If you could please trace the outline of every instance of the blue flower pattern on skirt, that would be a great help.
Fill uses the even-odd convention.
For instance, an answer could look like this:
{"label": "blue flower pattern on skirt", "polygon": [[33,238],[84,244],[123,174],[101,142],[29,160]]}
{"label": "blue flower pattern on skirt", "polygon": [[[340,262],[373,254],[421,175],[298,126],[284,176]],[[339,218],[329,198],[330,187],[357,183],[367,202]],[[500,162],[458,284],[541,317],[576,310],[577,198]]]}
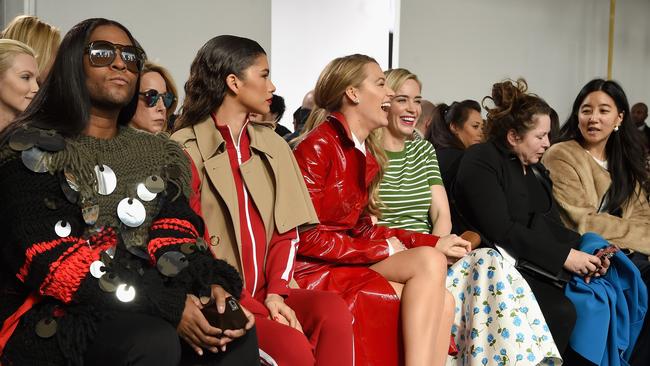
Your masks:
{"label": "blue flower pattern on skirt", "polygon": [[562,365],[562,360],[540,309],[529,286],[518,271],[495,250],[482,248],[475,250],[449,268],[446,282],[447,288],[456,299],[455,319],[451,329],[460,353],[455,357],[449,356],[446,364],[450,366],[517,365],[542,365],[555,366]]}

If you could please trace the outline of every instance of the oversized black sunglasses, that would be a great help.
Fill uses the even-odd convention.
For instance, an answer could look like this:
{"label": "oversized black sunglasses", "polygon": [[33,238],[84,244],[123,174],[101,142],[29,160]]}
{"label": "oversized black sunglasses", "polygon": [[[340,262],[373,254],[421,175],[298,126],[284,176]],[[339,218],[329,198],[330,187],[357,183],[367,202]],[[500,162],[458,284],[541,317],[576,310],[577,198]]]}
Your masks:
{"label": "oversized black sunglasses", "polygon": [[161,93],[154,89],[151,89],[144,92],[139,92],[139,95],[143,96],[143,98],[147,106],[151,108],[155,106],[160,98],[162,98],[165,108],[170,108],[176,98],[171,92]]}
{"label": "oversized black sunglasses", "polygon": [[102,67],[111,65],[115,59],[118,49],[121,57],[128,70],[134,73],[139,73],[142,69],[144,62],[145,55],[143,50],[136,46],[114,44],[108,41],[99,40],[89,43],[85,49],[85,51],[89,56],[90,64],[95,67]]}

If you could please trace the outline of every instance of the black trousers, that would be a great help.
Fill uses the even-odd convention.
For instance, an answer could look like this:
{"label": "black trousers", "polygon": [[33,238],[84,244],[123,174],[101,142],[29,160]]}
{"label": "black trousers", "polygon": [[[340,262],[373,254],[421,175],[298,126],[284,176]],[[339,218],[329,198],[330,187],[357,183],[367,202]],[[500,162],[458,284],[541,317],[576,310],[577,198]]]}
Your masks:
{"label": "black trousers", "polygon": [[[630,361],[630,366],[645,366],[650,365],[650,316],[646,314],[643,327],[635,345]],[[649,290],[650,288],[650,263],[647,256],[637,253],[635,253],[627,257],[635,264],[639,270],[642,278]]]}
{"label": "black trousers", "polygon": [[235,340],[227,345],[227,351],[214,354],[207,351],[200,358],[185,342],[180,340],[176,331],[169,323],[159,318],[141,314],[124,312],[109,321],[104,321],[98,325],[97,335],[89,347],[85,355],[85,364],[100,366],[108,365],[139,366],[214,365],[225,366],[237,365],[246,366],[259,366],[259,352],[255,328],[247,332],[245,336]]}

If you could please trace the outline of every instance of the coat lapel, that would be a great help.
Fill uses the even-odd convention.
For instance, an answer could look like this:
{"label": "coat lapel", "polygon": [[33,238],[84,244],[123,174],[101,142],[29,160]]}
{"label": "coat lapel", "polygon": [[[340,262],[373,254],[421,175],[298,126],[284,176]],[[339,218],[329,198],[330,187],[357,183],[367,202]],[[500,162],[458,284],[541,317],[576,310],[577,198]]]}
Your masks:
{"label": "coat lapel", "polygon": [[225,203],[229,212],[231,221],[233,224],[239,252],[241,254],[241,235],[237,193],[228,155],[225,149],[225,141],[215,126],[211,117],[208,118],[194,127],[197,143],[204,162],[205,173],[211,184]]}

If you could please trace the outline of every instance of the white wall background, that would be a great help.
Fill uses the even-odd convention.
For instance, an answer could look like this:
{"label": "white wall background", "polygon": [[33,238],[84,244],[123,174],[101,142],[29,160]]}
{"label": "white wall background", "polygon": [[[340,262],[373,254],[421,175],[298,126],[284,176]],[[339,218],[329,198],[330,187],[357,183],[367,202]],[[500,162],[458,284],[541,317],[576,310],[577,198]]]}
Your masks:
{"label": "white wall background", "polygon": [[272,43],[271,75],[277,89],[276,94],[284,97],[287,108],[281,123],[293,130],[292,121],[292,114],[301,103],[304,95],[314,87],[320,73],[329,61],[337,57],[357,53],[365,54],[375,58],[385,70],[388,65],[388,35],[390,26],[394,20],[394,16],[390,12],[390,0],[272,0]]}
{"label": "white wall background", "polygon": [[251,38],[257,41],[271,54],[271,5],[269,0],[204,0],[172,1],[168,0],[152,1],[120,0],[36,0],[35,14],[45,21],[58,27],[64,33],[81,20],[92,17],[101,17],[117,20],[128,28],[145,49],[150,59],[161,64],[170,70],[181,93],[188,76],[191,63],[200,47],[212,37],[223,34],[231,34]]}
{"label": "white wall background", "polygon": [[[526,77],[532,91],[541,95],[564,117],[580,87],[593,77],[606,77],[609,0],[264,0],[161,0],[157,1],[117,0],[0,0],[3,20],[9,20],[23,7],[65,31],[81,20],[95,15],[115,19],[128,27],[147,50],[149,56],[170,69],[180,89],[187,78],[190,64],[198,48],[213,36],[221,34],[241,35],[257,40],[270,55],[272,74],[279,95],[285,97],[287,110],[283,124],[290,126],[291,114],[300,103],[304,94],[312,88],[322,68],[334,57],[357,52],[372,55],[386,69],[388,56],[387,31],[396,21],[392,12],[399,11],[395,44],[399,46],[393,62],[418,74],[424,83],[423,95],[435,102],[472,98],[479,100],[489,93],[492,84],[504,78]],[[615,49],[613,76],[623,84],[631,103],[650,100],[650,0],[618,0],[617,5]]]}
{"label": "white wall background", "polygon": [[[424,84],[423,95],[435,102],[447,102],[469,98],[479,100],[490,93],[492,84],[505,78],[526,77],[530,90],[545,98],[558,112],[561,119],[568,115],[574,98],[585,83],[595,77],[605,77],[607,72],[609,1],[603,0],[462,0],[448,1],[404,0],[401,5],[400,30],[400,66],[408,68],[419,76]],[[650,103],[650,0],[624,0],[617,2],[616,30],[613,78],[621,82],[631,102],[643,100]]]}
{"label": "white wall background", "polygon": [[[622,83],[631,104],[643,101],[650,106],[650,0],[618,0],[617,4],[616,35],[615,39],[613,77]],[[645,121],[650,124],[650,119]]]}

